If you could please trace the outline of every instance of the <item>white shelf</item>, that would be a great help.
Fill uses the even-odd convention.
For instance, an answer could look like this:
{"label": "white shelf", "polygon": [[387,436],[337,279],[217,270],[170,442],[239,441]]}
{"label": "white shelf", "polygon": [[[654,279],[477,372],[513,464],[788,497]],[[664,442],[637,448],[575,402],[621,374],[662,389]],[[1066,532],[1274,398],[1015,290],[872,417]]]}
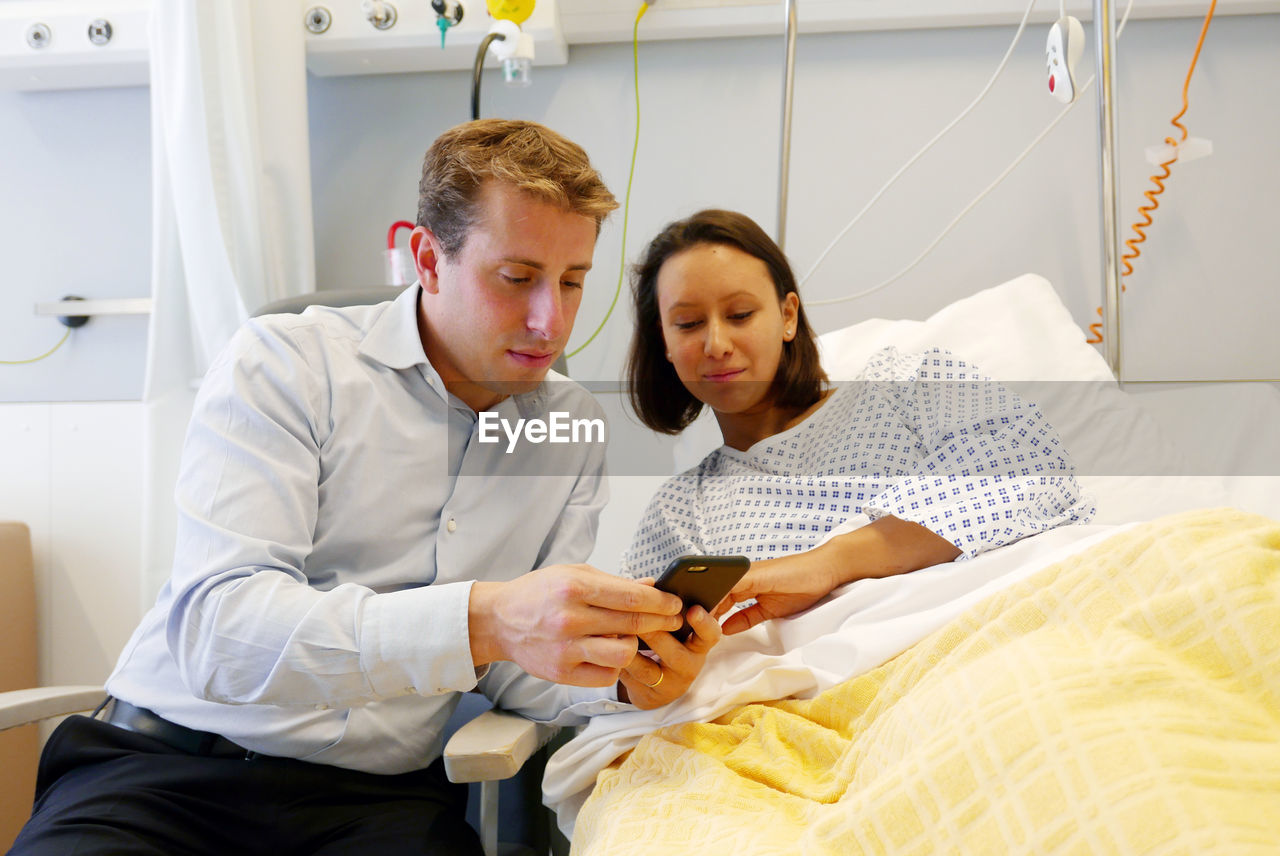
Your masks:
{"label": "white shelf", "polygon": [[85,316],[148,314],[152,311],[153,302],[151,298],[119,298],[111,299],[64,300],[36,304],[34,314],[44,316],[72,317]]}

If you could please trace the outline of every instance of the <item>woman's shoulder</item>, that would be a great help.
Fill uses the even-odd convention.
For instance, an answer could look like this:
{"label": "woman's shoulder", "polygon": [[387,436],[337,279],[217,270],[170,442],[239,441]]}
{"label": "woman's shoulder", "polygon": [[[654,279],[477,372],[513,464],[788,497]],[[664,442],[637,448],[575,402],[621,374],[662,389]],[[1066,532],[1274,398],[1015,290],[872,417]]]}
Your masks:
{"label": "woman's shoulder", "polygon": [[963,357],[945,348],[935,347],[919,350],[903,351],[894,346],[888,346],[870,356],[858,380],[883,381],[911,381],[920,380],[975,379],[983,376],[979,368]]}

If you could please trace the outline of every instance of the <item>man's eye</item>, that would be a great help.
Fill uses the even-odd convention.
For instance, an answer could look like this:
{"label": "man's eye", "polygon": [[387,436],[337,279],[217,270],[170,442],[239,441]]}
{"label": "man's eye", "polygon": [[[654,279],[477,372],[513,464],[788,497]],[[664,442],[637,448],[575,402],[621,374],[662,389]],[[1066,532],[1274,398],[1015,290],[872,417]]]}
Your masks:
{"label": "man's eye", "polygon": [[501,275],[503,279],[513,284],[525,284],[531,281],[530,277],[517,276],[512,274],[502,273]]}
{"label": "man's eye", "polygon": [[584,282],[575,280],[562,280],[562,286],[573,288],[580,289],[584,287]]}

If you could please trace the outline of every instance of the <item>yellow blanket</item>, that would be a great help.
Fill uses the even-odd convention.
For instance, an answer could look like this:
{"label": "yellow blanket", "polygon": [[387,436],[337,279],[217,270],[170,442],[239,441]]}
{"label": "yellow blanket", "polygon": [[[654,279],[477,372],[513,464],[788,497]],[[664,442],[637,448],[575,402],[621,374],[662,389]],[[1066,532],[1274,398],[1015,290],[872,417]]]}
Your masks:
{"label": "yellow blanket", "polygon": [[647,736],[631,754],[602,774],[577,820],[572,852],[594,856],[809,854],[1195,853],[1280,853],[1280,523],[1229,509],[1174,515],[1131,529],[994,596],[878,669],[841,684],[813,699],[748,705],[715,721],[671,727]]}

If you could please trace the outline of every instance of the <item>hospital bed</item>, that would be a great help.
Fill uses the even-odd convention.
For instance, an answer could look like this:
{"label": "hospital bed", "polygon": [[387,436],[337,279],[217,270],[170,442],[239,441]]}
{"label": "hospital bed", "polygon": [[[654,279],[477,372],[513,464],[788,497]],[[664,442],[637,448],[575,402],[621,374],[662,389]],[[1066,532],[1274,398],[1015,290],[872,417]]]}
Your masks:
{"label": "hospital bed", "polygon": [[[885,346],[948,348],[1037,402],[1059,429],[1099,510],[1092,523],[1044,533],[967,561],[843,587],[802,616],[761,625],[720,643],[686,696],[657,711],[631,711],[596,718],[550,758],[543,791],[578,854],[678,854],[1047,853],[1274,853],[1280,845],[1280,517],[1280,469],[1256,475],[1191,465],[1155,418],[1119,385],[1045,279],[1028,275],[953,303],[926,321],[871,320],[821,337],[824,364],[834,381],[853,379],[870,354]],[[1259,388],[1261,425],[1235,427],[1229,442],[1264,446],[1280,427],[1280,403],[1274,387]],[[683,436],[677,470],[720,443],[712,424]]]}

